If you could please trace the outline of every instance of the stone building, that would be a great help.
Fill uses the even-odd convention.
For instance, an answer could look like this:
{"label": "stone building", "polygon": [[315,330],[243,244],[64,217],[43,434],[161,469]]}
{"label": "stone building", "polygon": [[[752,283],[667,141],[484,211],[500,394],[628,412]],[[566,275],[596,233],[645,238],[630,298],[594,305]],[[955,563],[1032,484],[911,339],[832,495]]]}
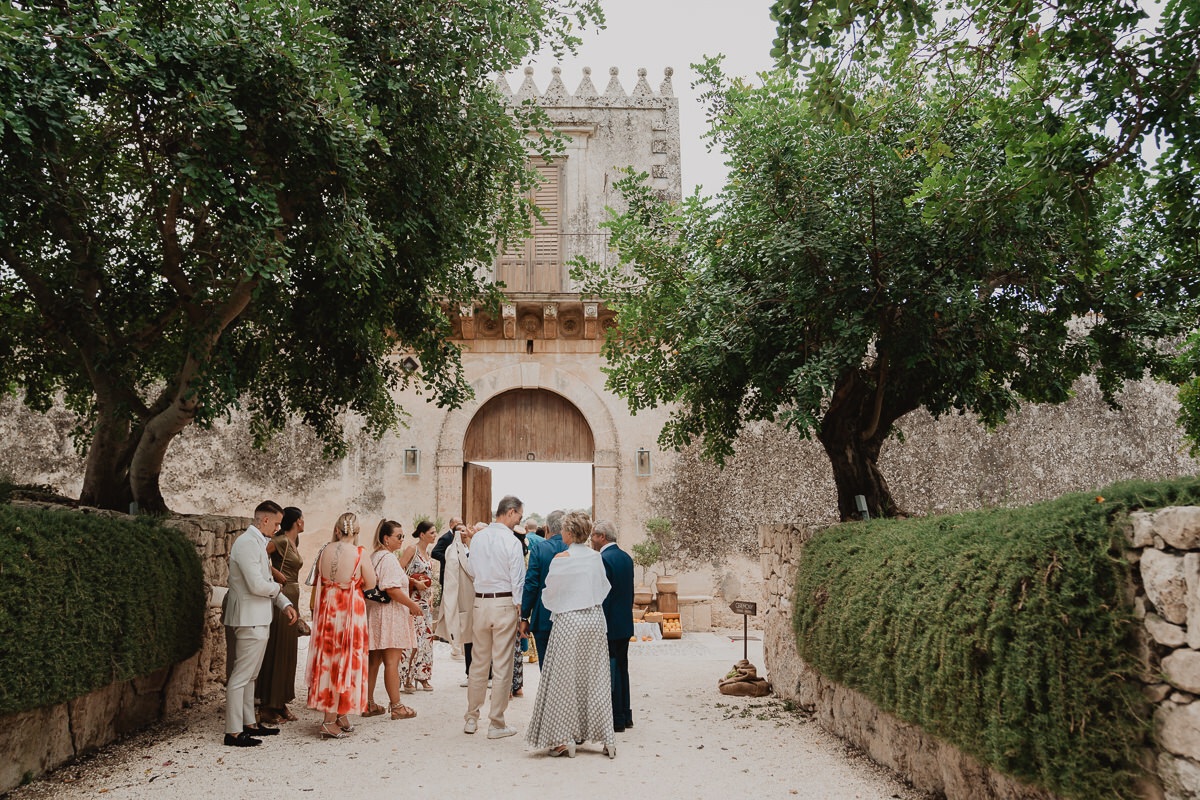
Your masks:
{"label": "stone building", "polygon": [[[515,93],[503,77],[496,85],[515,102],[537,101],[567,139],[565,151],[550,164],[534,164],[545,179],[533,197],[542,212],[529,241],[498,256],[490,270],[506,284],[506,301],[497,319],[476,308],[454,309],[452,330],[476,398],[458,411],[441,410],[414,393],[397,398],[410,415],[407,428],[376,441],[349,420],[350,454],[340,462],[325,462],[315,436],[297,423],[275,438],[265,452],[252,450],[248,421],[241,416],[211,431],[185,429],[168,452],[162,479],[163,494],[173,511],[189,513],[246,515],[264,496],[304,508],[308,525],[301,552],[310,559],[342,511],[353,510],[370,526],[384,515],[408,523],[416,516],[484,518],[492,501],[484,461],[591,463],[595,516],[616,521],[623,548],[642,539],[644,523],[651,515],[671,518],[687,552],[680,584],[681,602],[700,608],[711,595],[713,621],[733,623],[721,614],[727,600],[762,598],[756,526],[784,522],[833,523],[836,504],[830,468],[820,446],[765,422],[748,427],[724,471],[701,460],[694,448],[677,455],[655,447],[667,411],[659,407],[631,416],[624,401],[605,389],[601,345],[614,316],[602,302],[580,296],[566,266],[576,256],[612,263],[602,223],[621,199],[612,188],[620,167],[647,173],[658,195],[671,202],[682,199],[679,114],[669,67],[656,90],[642,69],[629,91],[614,67],[602,93],[586,68],[573,94],[556,67],[543,91],[529,67]],[[1145,380],[1126,387],[1119,411],[1105,407],[1093,379],[1083,379],[1069,402],[1058,407],[1023,405],[1007,425],[990,432],[967,417],[932,418],[922,410],[900,421],[905,439],[888,441],[879,461],[900,504],[912,513],[942,513],[989,505],[1026,503],[1127,478],[1152,479],[1196,472],[1200,465],[1181,444],[1173,388]],[[76,496],[82,481],[82,463],[70,444],[74,419],[62,407],[42,416],[0,397],[0,477],[53,485]],[[694,626],[703,628],[708,612],[696,611]]]}

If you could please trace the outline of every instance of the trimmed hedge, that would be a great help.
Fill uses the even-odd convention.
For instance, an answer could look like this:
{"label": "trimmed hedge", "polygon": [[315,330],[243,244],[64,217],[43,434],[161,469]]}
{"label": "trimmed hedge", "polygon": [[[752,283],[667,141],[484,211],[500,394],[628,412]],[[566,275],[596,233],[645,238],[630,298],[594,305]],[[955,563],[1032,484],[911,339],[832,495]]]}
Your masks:
{"label": "trimmed hedge", "polygon": [[881,707],[947,741],[1002,772],[1073,798],[1131,798],[1138,751],[1149,728],[1139,690],[1139,673],[1122,528],[1131,510],[1200,504],[1200,478],[1155,483],[1125,483],[1024,508],[996,509],[935,518],[848,523],[831,528],[807,542],[796,574],[794,627],[800,656],[827,678],[858,690]]}
{"label": "trimmed hedge", "polygon": [[88,693],[116,681],[143,675],[192,656],[201,646],[205,601],[201,564],[194,545],[181,534],[149,518],[123,519],[66,511],[40,511],[0,505],[0,715],[59,703]]}

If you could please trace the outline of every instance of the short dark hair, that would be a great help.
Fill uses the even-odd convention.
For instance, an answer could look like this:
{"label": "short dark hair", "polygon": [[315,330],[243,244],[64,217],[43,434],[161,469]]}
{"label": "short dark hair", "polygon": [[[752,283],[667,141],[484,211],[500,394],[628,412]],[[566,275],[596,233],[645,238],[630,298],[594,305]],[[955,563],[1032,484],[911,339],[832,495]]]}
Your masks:
{"label": "short dark hair", "polygon": [[272,500],[267,500],[260,503],[255,509],[254,513],[255,517],[264,514],[278,514],[283,515],[284,509]]}
{"label": "short dark hair", "polygon": [[513,495],[509,495],[502,498],[499,502],[495,515],[497,518],[509,512],[510,511],[523,508],[523,502]]}

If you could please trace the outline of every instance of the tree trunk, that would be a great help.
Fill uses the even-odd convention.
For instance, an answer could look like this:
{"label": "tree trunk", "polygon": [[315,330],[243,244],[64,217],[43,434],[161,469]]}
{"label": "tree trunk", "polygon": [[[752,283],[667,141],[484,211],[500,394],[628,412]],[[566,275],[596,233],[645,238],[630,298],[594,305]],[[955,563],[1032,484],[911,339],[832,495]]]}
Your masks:
{"label": "tree trunk", "polygon": [[146,425],[133,454],[129,469],[129,485],[140,512],[163,515],[169,511],[160,490],[160,477],[167,450],[174,437],[191,423],[195,415],[195,401],[181,399],[183,392],[179,392],[172,403],[164,410],[152,417]]}
{"label": "tree trunk", "polygon": [[80,496],[80,504],[95,507],[128,512],[133,498],[129,482],[129,467],[136,443],[130,421],[126,418],[111,413],[109,403],[99,403],[91,444],[87,454],[84,480]]}
{"label": "tree trunk", "polygon": [[902,513],[892,496],[886,480],[878,467],[878,456],[893,422],[912,408],[897,409],[878,401],[873,390],[855,378],[841,388],[834,402],[824,416],[818,438],[829,458],[838,495],[838,510],[841,521],[859,520],[863,518],[856,501],[856,496],[861,495],[865,498],[867,510],[871,518],[896,516]]}

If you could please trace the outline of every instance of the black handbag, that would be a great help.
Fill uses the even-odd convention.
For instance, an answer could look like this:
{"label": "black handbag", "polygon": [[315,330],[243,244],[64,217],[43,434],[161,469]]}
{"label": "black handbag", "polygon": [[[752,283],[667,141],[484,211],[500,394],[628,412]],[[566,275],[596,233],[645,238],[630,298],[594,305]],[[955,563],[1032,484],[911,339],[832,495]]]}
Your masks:
{"label": "black handbag", "polygon": [[[386,590],[381,589],[377,586],[370,589],[363,589],[363,594],[366,600],[372,601],[377,603],[384,604],[390,603],[392,599]],[[373,566],[378,570],[378,565],[373,563]],[[385,556],[391,554],[385,552]]]}

